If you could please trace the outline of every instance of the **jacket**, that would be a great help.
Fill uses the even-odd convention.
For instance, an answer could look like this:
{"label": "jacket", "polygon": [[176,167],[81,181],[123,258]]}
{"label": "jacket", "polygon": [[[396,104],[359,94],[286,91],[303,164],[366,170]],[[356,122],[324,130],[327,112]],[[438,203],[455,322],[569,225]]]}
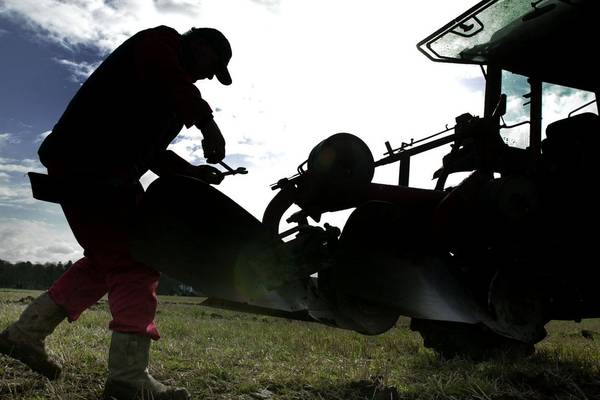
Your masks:
{"label": "jacket", "polygon": [[114,176],[137,179],[156,163],[158,154],[166,148],[184,126],[189,127],[212,118],[212,111],[207,102],[203,100],[192,79],[183,66],[183,50],[181,34],[168,26],[159,26],[139,32],[127,40],[109,55],[82,85],[51,132],[43,142],[38,152],[41,161],[50,171],[61,171],[61,175],[84,175],[88,178],[106,179]]}

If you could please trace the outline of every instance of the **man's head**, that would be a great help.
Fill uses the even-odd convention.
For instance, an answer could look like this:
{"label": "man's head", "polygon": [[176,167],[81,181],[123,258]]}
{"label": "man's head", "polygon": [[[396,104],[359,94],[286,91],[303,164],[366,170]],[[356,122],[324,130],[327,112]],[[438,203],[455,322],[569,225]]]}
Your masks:
{"label": "man's head", "polygon": [[231,84],[232,80],[227,67],[232,55],[231,47],[225,36],[218,30],[211,28],[192,28],[191,30],[183,34],[184,63],[186,68],[194,80],[205,79],[211,79],[214,75],[222,84],[227,85]]}

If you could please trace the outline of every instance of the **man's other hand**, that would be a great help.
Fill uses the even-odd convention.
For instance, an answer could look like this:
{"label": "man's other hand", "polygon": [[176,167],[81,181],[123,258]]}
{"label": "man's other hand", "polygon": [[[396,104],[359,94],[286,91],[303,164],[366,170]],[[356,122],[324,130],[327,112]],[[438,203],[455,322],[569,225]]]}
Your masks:
{"label": "man's other hand", "polygon": [[204,157],[206,158],[207,162],[213,164],[223,160],[225,156],[225,141],[221,133],[219,128],[213,119],[210,119],[198,127],[201,131],[204,137],[202,141],[202,145],[204,153]]}

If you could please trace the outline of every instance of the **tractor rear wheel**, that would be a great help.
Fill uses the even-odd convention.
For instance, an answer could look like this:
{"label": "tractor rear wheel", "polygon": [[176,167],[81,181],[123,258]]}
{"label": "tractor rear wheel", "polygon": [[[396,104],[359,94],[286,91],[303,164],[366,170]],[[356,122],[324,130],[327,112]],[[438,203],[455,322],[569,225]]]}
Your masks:
{"label": "tractor rear wheel", "polygon": [[425,347],[434,350],[443,357],[448,359],[460,356],[477,361],[482,361],[503,355],[515,358],[526,357],[534,353],[534,344],[522,342],[502,336],[492,331],[484,325],[442,321],[427,320],[412,318],[410,329],[419,333],[423,339]]}

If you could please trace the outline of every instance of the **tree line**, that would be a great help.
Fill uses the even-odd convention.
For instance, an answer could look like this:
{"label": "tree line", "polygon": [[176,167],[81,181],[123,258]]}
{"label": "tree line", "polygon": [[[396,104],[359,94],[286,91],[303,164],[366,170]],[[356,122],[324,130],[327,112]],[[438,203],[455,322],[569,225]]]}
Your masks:
{"label": "tree line", "polygon": [[[49,288],[53,283],[57,279],[66,271],[74,264],[70,261],[65,263],[57,262],[58,263],[47,262],[42,264],[38,263],[24,262],[11,263],[0,259],[0,288],[24,289],[45,290]],[[163,274],[161,277],[157,293],[161,295],[190,295],[194,293],[191,288]]]}

